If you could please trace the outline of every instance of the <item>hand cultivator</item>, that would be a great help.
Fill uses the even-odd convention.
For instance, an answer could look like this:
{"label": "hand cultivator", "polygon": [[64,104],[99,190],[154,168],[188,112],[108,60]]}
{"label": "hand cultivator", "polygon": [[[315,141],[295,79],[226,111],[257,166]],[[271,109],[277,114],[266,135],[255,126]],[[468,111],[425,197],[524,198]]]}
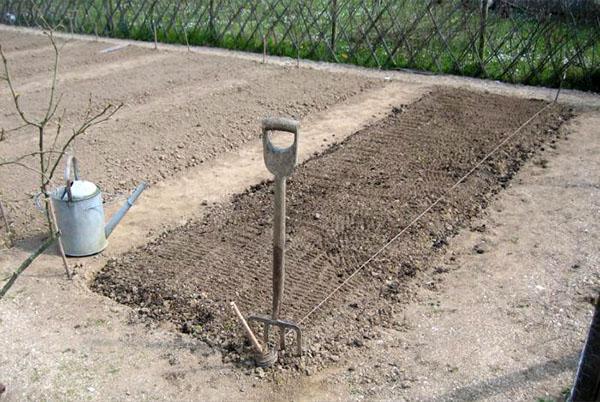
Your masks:
{"label": "hand cultivator", "polygon": [[[298,122],[293,120],[278,118],[268,118],[263,121],[263,138],[264,160],[268,169],[275,177],[275,213],[273,227],[273,300],[272,313],[271,317],[259,315],[250,316],[247,321],[255,321],[263,324],[263,339],[265,347],[256,359],[258,366],[269,366],[275,363],[278,357],[277,350],[285,350],[285,336],[288,329],[296,332],[296,351],[299,356],[302,351],[302,333],[300,327],[291,321],[280,319],[280,312],[284,292],[285,274],[285,220],[286,210],[285,206],[286,178],[292,174],[297,160]],[[294,134],[294,141],[292,145],[286,148],[279,148],[272,144],[270,136],[270,131],[282,131]],[[279,347],[269,351],[269,333],[272,326],[279,327]]]}

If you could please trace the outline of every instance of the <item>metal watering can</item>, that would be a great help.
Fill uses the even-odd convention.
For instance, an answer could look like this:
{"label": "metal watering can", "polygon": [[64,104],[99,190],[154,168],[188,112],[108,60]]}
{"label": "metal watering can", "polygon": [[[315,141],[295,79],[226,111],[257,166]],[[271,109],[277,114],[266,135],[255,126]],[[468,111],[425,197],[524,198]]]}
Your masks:
{"label": "metal watering can", "polygon": [[64,249],[66,255],[78,257],[96,254],[104,250],[108,244],[107,239],[126,213],[146,187],[146,183],[142,182],[113,217],[104,226],[104,214],[101,190],[94,183],[79,179],[78,163],[76,157],[68,156],[64,177],[66,184],[55,189],[49,194],[56,213],[57,225],[60,231]]}

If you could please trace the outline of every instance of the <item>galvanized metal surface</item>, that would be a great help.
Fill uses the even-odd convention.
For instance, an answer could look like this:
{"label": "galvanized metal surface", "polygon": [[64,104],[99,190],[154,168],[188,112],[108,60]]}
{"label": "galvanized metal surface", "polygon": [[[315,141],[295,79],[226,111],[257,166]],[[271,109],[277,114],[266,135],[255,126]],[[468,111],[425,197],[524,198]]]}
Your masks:
{"label": "galvanized metal surface", "polygon": [[114,229],[119,223],[146,187],[148,183],[142,182],[136,188],[130,197],[126,201],[120,209],[113,216],[107,224],[105,230],[105,237],[108,238]]}
{"label": "galvanized metal surface", "polygon": [[104,227],[104,215],[102,195],[99,190],[93,197],[81,200],[74,200],[68,201],[66,196],[63,198],[66,192],[67,186],[62,186],[51,192],[51,201],[55,208],[57,219],[57,224],[60,230],[66,256],[87,256],[101,252],[108,244],[105,236]]}
{"label": "galvanized metal surface", "polygon": [[[105,249],[108,244],[107,238],[145,188],[146,183],[141,183],[119,211],[112,217],[105,230],[104,221],[104,214],[102,192],[92,183],[79,180],[78,163],[76,158],[69,156],[67,160],[64,177],[66,182],[64,186],[59,187],[50,193],[50,198],[56,212],[57,224],[61,234],[65,254],[69,256],[81,257],[96,254]],[[75,194],[72,190],[76,187],[87,188],[95,191],[85,191],[80,194]]]}

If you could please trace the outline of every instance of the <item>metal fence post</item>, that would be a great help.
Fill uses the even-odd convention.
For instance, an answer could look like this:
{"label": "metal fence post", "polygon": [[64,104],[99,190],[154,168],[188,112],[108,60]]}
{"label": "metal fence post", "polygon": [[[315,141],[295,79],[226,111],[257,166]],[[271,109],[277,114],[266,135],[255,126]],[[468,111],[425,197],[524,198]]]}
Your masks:
{"label": "metal fence post", "polygon": [[484,57],[485,45],[485,37],[487,21],[489,8],[490,4],[489,0],[481,0],[480,9],[480,27],[479,32],[478,55],[480,67],[480,73],[483,74],[485,73]]}

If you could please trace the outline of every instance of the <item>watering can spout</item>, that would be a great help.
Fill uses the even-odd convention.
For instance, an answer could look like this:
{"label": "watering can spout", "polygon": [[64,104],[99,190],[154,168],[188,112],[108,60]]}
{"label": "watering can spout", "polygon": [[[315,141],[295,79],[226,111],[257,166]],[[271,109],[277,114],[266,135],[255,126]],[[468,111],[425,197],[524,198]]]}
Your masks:
{"label": "watering can spout", "polygon": [[147,182],[141,182],[119,210],[113,215],[105,227],[105,237],[108,238],[114,229],[120,222],[137,199],[147,186]]}

